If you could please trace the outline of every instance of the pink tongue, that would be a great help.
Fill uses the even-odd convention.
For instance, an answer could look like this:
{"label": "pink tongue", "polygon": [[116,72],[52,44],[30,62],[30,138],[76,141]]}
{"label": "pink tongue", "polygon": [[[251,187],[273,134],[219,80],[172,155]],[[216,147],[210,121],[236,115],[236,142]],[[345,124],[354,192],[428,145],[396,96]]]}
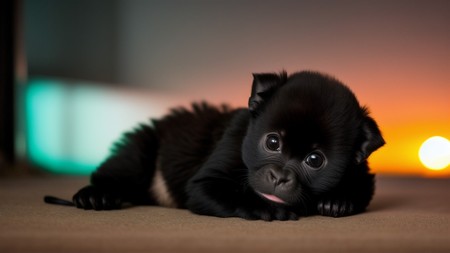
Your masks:
{"label": "pink tongue", "polygon": [[286,202],[274,195],[267,194],[261,193],[260,194],[267,199],[277,203],[280,203],[285,204]]}

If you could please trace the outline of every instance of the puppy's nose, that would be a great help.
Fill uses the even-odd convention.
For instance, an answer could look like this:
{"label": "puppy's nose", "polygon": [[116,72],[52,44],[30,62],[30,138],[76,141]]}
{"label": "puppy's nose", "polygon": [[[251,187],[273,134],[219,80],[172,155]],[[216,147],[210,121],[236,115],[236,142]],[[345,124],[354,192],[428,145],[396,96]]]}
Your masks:
{"label": "puppy's nose", "polygon": [[292,181],[293,178],[290,172],[285,170],[279,169],[270,169],[268,172],[267,178],[269,182],[270,182],[276,187],[281,187],[279,186],[286,187],[287,187],[291,185],[293,180]]}

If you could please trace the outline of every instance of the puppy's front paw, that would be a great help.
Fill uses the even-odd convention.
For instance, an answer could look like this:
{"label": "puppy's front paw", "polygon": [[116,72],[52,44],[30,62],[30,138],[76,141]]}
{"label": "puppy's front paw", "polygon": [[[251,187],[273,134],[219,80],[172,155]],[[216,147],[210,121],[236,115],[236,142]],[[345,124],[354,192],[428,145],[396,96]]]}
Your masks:
{"label": "puppy's front paw", "polygon": [[268,221],[279,220],[283,221],[288,220],[298,220],[299,216],[295,213],[291,211],[281,207],[277,208],[278,207],[262,208],[241,207],[236,209],[236,216],[239,217],[250,220],[263,220]]}
{"label": "puppy's front paw", "polygon": [[354,206],[353,202],[347,200],[331,199],[323,199],[318,202],[317,209],[319,213],[320,214],[324,216],[340,217],[354,214]]}
{"label": "puppy's front paw", "polygon": [[77,208],[88,210],[92,209],[99,210],[107,210],[120,209],[122,201],[120,197],[116,194],[112,193],[91,185],[89,185],[79,190],[73,197],[73,202]]}

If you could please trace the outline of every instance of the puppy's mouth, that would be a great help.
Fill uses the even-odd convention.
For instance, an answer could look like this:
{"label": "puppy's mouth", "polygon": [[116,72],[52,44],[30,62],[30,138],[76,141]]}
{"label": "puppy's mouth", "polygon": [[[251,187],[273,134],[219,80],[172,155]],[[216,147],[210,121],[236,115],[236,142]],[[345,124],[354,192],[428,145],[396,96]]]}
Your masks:
{"label": "puppy's mouth", "polygon": [[278,197],[274,195],[261,193],[262,192],[258,192],[258,194],[259,194],[263,197],[273,202],[281,204],[288,204],[285,201]]}

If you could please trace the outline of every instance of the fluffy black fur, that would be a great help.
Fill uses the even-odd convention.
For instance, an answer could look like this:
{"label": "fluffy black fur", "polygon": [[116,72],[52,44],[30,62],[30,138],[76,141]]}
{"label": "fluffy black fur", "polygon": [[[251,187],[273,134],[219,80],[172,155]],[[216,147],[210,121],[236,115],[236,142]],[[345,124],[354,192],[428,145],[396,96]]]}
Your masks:
{"label": "fluffy black fur", "polygon": [[[147,125],[142,125],[124,136],[114,147],[112,154],[92,175],[90,185],[83,188],[73,196],[74,204],[79,208],[101,210],[118,209],[123,203],[167,205],[188,209],[195,213],[223,217],[241,217],[246,219],[281,220],[297,219],[303,215],[319,214],[336,217],[350,215],[364,211],[374,194],[374,175],[370,174],[366,160],[369,155],[385,143],[375,122],[349,89],[334,78],[314,72],[300,72],[288,76],[284,72],[280,74],[255,74],[248,109],[231,110],[226,107],[217,108],[204,103],[195,105],[189,110],[181,108],[173,110],[166,116]],[[162,200],[155,188],[157,172],[161,176],[167,188],[169,202]]]}

